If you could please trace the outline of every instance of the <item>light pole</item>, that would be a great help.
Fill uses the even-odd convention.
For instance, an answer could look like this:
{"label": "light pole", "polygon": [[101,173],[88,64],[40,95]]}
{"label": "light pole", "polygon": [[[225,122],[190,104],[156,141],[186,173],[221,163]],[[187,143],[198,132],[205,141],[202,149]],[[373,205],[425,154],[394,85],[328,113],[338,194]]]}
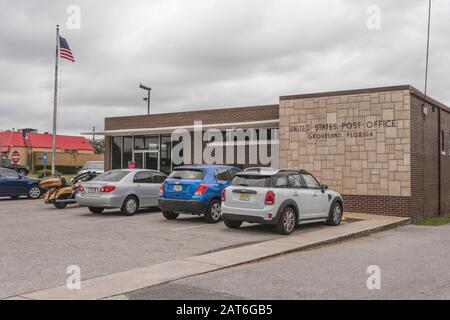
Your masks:
{"label": "light pole", "polygon": [[151,87],[144,86],[142,83],[140,83],[139,88],[140,88],[147,91],[148,92],[148,96],[143,98],[144,101],[147,101],[148,109],[148,114],[150,114],[150,97]]}

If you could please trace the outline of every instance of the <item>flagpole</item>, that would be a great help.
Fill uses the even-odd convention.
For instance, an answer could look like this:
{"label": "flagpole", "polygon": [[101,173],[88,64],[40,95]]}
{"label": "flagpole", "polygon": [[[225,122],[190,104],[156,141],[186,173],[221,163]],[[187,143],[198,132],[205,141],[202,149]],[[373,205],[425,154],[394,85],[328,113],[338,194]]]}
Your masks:
{"label": "flagpole", "polygon": [[58,71],[59,49],[59,25],[56,25],[56,42],[55,65],[55,71],[54,94],[54,100],[53,119],[53,123],[52,156],[52,160],[51,173],[53,177],[55,174],[56,150],[56,132],[57,128],[56,124],[57,120],[57,108],[58,80]]}

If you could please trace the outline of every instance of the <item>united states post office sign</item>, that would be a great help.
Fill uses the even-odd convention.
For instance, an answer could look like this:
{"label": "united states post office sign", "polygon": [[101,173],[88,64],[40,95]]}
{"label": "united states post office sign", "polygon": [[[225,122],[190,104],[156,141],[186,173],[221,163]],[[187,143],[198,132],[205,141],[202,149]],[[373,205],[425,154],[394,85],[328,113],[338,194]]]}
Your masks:
{"label": "united states post office sign", "polygon": [[373,137],[379,128],[393,128],[397,127],[397,119],[391,119],[389,120],[378,120],[362,122],[363,121],[324,123],[301,123],[289,125],[289,132],[296,132],[305,133],[308,139],[313,139],[322,140],[331,139],[364,138]]}

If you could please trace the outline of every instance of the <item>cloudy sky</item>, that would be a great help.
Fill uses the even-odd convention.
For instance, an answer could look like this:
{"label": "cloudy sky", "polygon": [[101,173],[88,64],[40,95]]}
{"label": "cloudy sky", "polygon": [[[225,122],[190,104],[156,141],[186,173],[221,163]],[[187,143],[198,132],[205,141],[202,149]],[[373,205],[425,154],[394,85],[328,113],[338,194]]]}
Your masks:
{"label": "cloudy sky", "polygon": [[[277,103],[280,95],[403,84],[410,84],[423,91],[428,0],[314,0],[140,0],[126,1],[118,0],[100,1],[0,0],[0,129],[31,127],[44,131],[51,131],[53,100],[55,25],[61,24],[61,35],[66,38],[76,59],[75,63],[61,61],[60,86],[59,133],[78,134],[95,126],[101,131],[105,116],[146,114],[145,92],[138,88],[139,81],[152,87],[152,113]],[[450,0],[433,0],[429,81],[429,95],[450,105],[450,45],[448,36],[450,29]],[[372,11],[367,9],[374,4],[380,9],[380,29],[374,28]],[[72,4],[80,8],[80,20],[66,12]]]}

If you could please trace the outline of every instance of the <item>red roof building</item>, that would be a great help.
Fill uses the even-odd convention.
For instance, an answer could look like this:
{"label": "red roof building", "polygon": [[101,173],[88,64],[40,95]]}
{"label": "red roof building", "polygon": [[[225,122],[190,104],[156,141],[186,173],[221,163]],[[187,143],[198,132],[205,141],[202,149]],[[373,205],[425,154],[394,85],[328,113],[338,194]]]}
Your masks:
{"label": "red roof building", "polygon": [[[47,165],[51,164],[52,150],[52,144],[53,138],[52,134],[44,134],[35,132],[30,132],[25,129],[23,131],[5,132],[0,132],[0,152],[2,157],[10,158],[13,162],[29,166],[33,172],[39,170],[44,166],[44,153],[48,160]],[[75,171],[75,168],[83,165],[86,161],[99,160],[103,160],[103,155],[94,154],[94,149],[91,143],[83,136],[77,136],[57,135],[56,140],[56,165],[60,168],[69,168],[70,171]]]}
{"label": "red roof building", "polygon": [[10,148],[11,147],[13,146],[18,147],[25,147],[25,146],[21,132],[0,132],[0,152],[3,153],[8,153]]}
{"label": "red roof building", "polygon": [[[2,153],[7,153],[11,147],[26,147],[35,148],[52,149],[52,140],[53,136],[50,134],[30,133],[12,132],[0,132],[0,147]],[[92,145],[85,137],[79,136],[56,135],[56,148],[59,149],[84,151],[95,151]]]}

